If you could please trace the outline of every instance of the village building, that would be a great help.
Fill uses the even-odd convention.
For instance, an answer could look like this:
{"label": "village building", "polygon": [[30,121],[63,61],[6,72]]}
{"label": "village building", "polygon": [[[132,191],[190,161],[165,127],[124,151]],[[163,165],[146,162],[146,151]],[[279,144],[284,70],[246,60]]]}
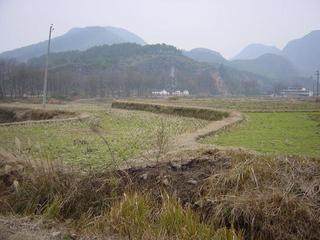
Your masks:
{"label": "village building", "polygon": [[280,95],[286,97],[305,97],[312,96],[313,94],[313,92],[304,87],[298,86],[292,86],[290,87],[289,87],[280,91]]}
{"label": "village building", "polygon": [[187,90],[182,91],[178,90],[170,93],[170,92],[164,89],[161,91],[154,91],[152,92],[152,96],[171,96],[169,95],[178,96],[189,96],[189,91]]}

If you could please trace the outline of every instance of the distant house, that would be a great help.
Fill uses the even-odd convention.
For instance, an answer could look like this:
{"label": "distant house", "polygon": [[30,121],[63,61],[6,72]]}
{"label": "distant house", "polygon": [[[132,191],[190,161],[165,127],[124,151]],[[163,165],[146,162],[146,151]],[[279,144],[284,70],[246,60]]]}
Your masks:
{"label": "distant house", "polygon": [[189,91],[188,90],[184,90],[183,93],[184,96],[188,96],[189,95]]}
{"label": "distant house", "polygon": [[304,87],[298,86],[291,86],[293,87],[289,87],[280,91],[280,95],[286,97],[306,97],[311,96],[313,95],[312,91],[311,91]]}
{"label": "distant house", "polygon": [[152,95],[157,96],[166,96],[170,95],[170,93],[164,89],[161,91],[154,91],[153,90]]}
{"label": "distant house", "polygon": [[176,96],[189,96],[189,91],[187,90],[182,91],[178,90],[171,93],[167,91],[164,89],[161,91],[153,91],[152,94],[154,96],[167,96],[171,95]]}
{"label": "distant house", "polygon": [[178,90],[173,92],[172,91],[172,95],[177,96],[188,96],[189,95],[189,91],[187,90],[182,91]]}

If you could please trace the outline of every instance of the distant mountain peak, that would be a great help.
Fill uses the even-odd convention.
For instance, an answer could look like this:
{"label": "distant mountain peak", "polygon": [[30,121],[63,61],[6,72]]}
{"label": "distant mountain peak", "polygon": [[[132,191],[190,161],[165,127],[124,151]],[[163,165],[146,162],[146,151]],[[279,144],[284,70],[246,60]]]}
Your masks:
{"label": "distant mountain peak", "polygon": [[189,51],[192,52],[201,52],[212,53],[218,55],[222,56],[221,55],[219,52],[206,48],[197,47],[199,48],[194,48]]}
{"label": "distant mountain peak", "polygon": [[272,54],[281,55],[281,50],[274,46],[267,45],[255,43],[254,44],[250,44],[240,51],[240,53],[236,55],[233,59],[233,60],[242,59],[254,59],[259,57],[263,55],[268,53]]}
{"label": "distant mountain peak", "polygon": [[[137,35],[126,30],[122,28],[115,27],[109,26],[104,27],[98,26],[90,26],[86,27],[76,27],[71,29],[66,33],[60,36],[56,37],[52,39],[51,52],[58,52],[74,50],[84,50],[92,47],[106,44],[109,45],[121,43],[136,43],[141,45],[145,44],[144,40]],[[4,52],[0,54],[0,58],[14,58],[18,60],[25,61],[31,58],[40,56],[46,53],[46,49],[47,41],[43,41],[38,43],[9,51]]]}
{"label": "distant mountain peak", "polygon": [[292,63],[285,57],[277,54],[267,53],[253,59],[243,59],[233,60],[231,63],[232,66],[240,70],[247,71],[274,79],[288,79],[293,78],[299,76],[299,73]]}
{"label": "distant mountain peak", "polygon": [[290,59],[294,65],[298,67],[301,72],[306,76],[311,76],[314,72],[320,68],[320,30],[315,30],[300,38],[291,41],[284,47],[283,51],[283,55]]}
{"label": "distant mountain peak", "polygon": [[183,54],[188,57],[199,62],[205,62],[211,64],[218,64],[225,63],[228,61],[218,52],[210,49],[204,48],[195,48],[189,51],[183,51]]}

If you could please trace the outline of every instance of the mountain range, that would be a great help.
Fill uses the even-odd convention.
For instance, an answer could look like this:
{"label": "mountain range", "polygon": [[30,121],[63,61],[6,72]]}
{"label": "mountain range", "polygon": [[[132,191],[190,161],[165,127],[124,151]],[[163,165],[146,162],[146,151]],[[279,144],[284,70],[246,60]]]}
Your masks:
{"label": "mountain range", "polygon": [[[182,69],[177,68],[186,81],[191,81],[186,73],[196,79],[202,74],[206,75],[206,81],[224,82],[224,88],[237,84],[239,89],[243,87],[238,81],[250,82],[255,80],[263,91],[270,91],[274,85],[279,83],[289,85],[295,83],[310,87],[310,83],[306,80],[320,65],[320,30],[314,31],[299,39],[291,41],[281,50],[275,47],[259,44],[251,44],[246,47],[230,60],[225,59],[219,52],[204,48],[196,48],[189,51],[184,50],[175,52],[175,57],[169,54],[171,47],[159,48],[147,44],[145,49],[138,47],[146,44],[142,38],[124,29],[112,27],[96,27],[74,28],[63,35],[52,39],[51,50],[54,53],[50,59],[51,65],[73,65],[80,64],[81,66],[95,64],[107,66],[121,64],[139,71],[143,71],[144,76],[153,69],[164,65],[163,58],[169,61],[165,67],[156,74],[152,74],[156,80],[158,74],[165,78],[166,71],[172,66],[183,66]],[[46,51],[47,40],[39,43],[9,51],[0,54],[0,59],[14,58],[19,61],[27,61],[34,66],[43,64],[43,56]],[[157,51],[165,51],[152,61],[150,54],[146,54],[148,49],[152,49],[153,55]],[[96,50],[103,45],[115,46],[111,48],[101,48],[102,54]],[[187,69],[194,69],[199,75],[191,73]],[[223,88],[218,83],[214,91],[218,86],[220,92]],[[128,47],[122,43],[135,43]],[[186,59],[195,60],[190,62]],[[158,61],[159,66],[154,64]],[[192,86],[189,84],[181,86]],[[192,84],[193,88],[197,85]]]}
{"label": "mountain range", "polygon": [[270,53],[266,53],[253,59],[244,59],[232,60],[230,61],[222,57],[222,55],[214,51],[207,49],[201,49],[201,51],[194,49],[190,51],[184,51],[183,54],[195,60],[200,62],[204,62],[214,66],[219,66],[220,64],[242,71],[250,72],[255,74],[276,80],[281,81],[299,77],[300,73],[294,65],[286,57],[279,55]]}
{"label": "mountain range", "polygon": [[300,38],[288,42],[282,50],[280,50],[275,47],[268,46],[260,44],[251,44],[246,47],[237,55],[232,59],[254,59],[259,57],[267,53],[270,54],[275,54],[283,57],[290,61],[296,69],[296,70],[300,75],[308,77],[314,74],[316,70],[319,70],[320,66],[320,30],[315,30]]}
{"label": "mountain range", "polygon": [[316,72],[320,67],[320,30],[316,30],[299,39],[293,40],[291,41],[281,50],[275,47],[261,44],[251,44],[246,47],[230,61],[224,58],[217,52],[207,49],[194,49],[190,51],[184,51],[185,55],[197,61],[206,62],[209,64],[224,64],[237,69],[246,71],[261,75],[270,78],[284,80],[301,78],[302,79],[308,78]]}
{"label": "mountain range", "polygon": [[[225,95],[256,95],[272,91],[273,85],[269,79],[250,72],[242,71],[224,65],[216,66],[196,61],[184,55],[181,50],[165,44],[147,45],[141,45],[134,43],[124,43],[119,44],[96,46],[83,51],[77,50],[54,53],[50,54],[48,81],[48,93],[57,98],[74,96],[79,97],[96,97],[111,96],[115,97],[142,96],[149,95],[152,91],[166,89],[170,91],[177,89],[182,90],[187,89],[192,94],[200,96]],[[32,95],[41,93],[45,55],[30,59],[27,63],[11,62],[0,62],[0,67],[9,68],[9,79],[0,80],[2,93],[18,95],[26,93]]]}

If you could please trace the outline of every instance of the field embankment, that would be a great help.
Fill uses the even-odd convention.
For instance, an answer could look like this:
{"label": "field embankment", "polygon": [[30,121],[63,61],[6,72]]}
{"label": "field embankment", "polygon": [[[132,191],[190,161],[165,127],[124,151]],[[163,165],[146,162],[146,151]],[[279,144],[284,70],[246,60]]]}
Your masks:
{"label": "field embankment", "polygon": [[217,111],[213,109],[208,108],[194,107],[176,106],[172,105],[156,104],[137,102],[119,101],[115,101],[111,104],[112,108],[117,108],[131,110],[139,110],[165,114],[176,115],[186,117],[191,117],[196,118],[213,121],[220,120],[224,118],[229,116],[229,113],[224,111]]}
{"label": "field embankment", "polygon": [[[215,109],[228,110],[232,110],[244,112],[315,112],[320,111],[320,102],[313,99],[305,100],[280,98],[247,98],[241,97],[243,98],[194,98],[196,99],[188,98],[181,98],[173,99],[169,98],[153,99],[148,99],[148,103],[180,106],[197,107],[210,108]],[[130,102],[134,101],[138,102],[145,101],[145,99],[130,99]]]}
{"label": "field embankment", "polygon": [[28,121],[53,120],[51,119],[63,119],[72,117],[76,116],[76,114],[72,112],[59,110],[52,110],[34,109],[22,108],[8,107],[0,106],[0,124],[5,123],[10,123]]}

